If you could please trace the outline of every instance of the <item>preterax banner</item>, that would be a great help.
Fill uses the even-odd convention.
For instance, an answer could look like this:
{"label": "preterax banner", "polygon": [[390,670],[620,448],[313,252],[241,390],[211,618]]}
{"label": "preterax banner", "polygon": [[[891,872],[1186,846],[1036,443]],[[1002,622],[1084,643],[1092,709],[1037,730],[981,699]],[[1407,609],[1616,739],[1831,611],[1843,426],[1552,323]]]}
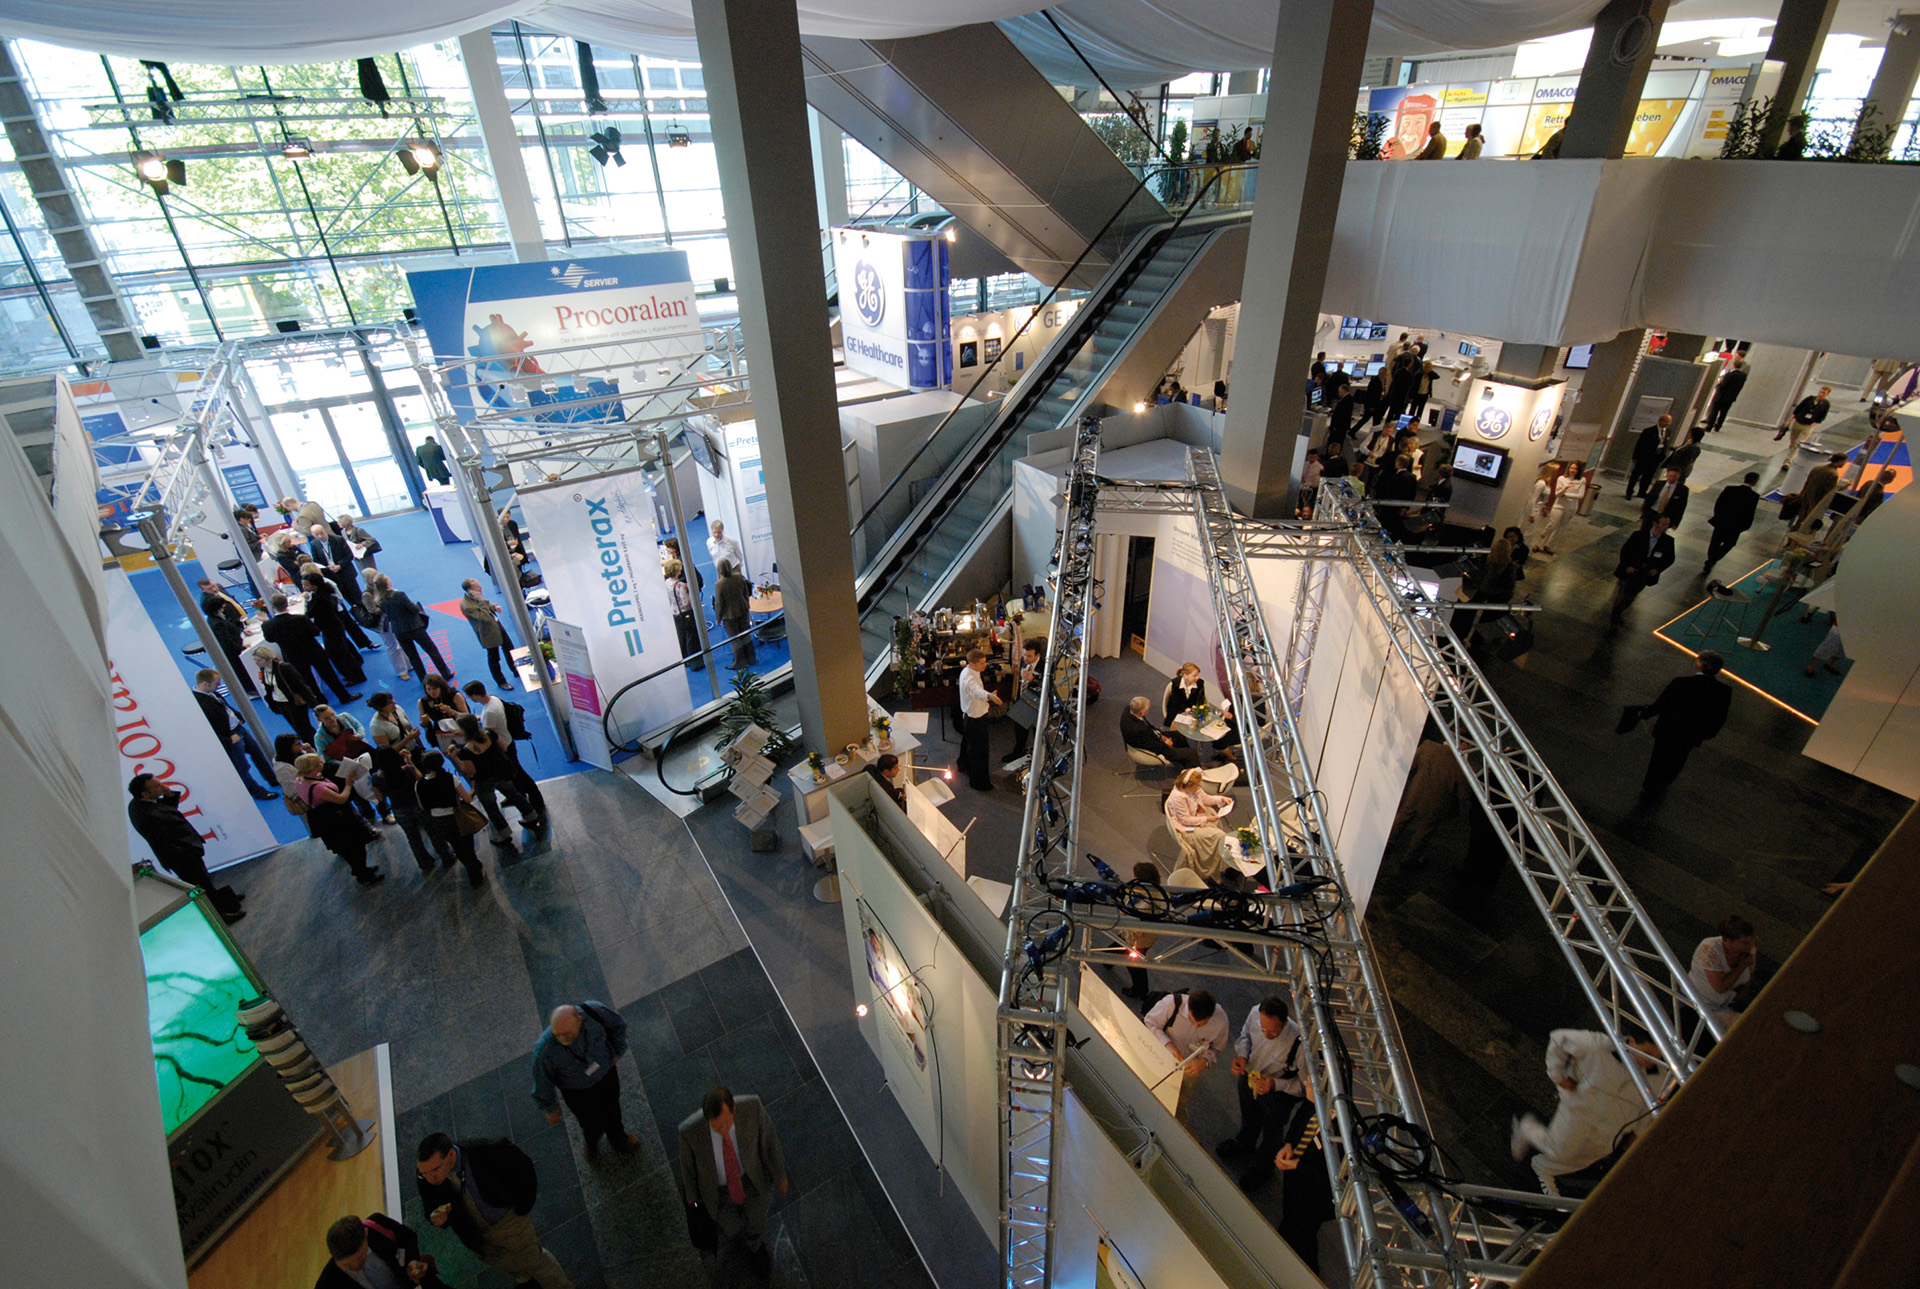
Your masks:
{"label": "preterax banner", "polygon": [[[476,371],[518,378],[557,375],[584,368],[605,369],[617,353],[601,346],[634,344],[633,361],[614,389],[599,378],[577,390],[563,378],[533,400],[542,403],[645,388],[658,364],[645,361],[697,354],[702,347],[694,288],[685,252],[667,251],[636,255],[410,272],[407,276],[420,324],[426,329],[435,355],[445,359],[495,359]],[[466,411],[465,389],[453,389],[455,405]],[[563,419],[562,410],[535,414],[542,419]]]}
{"label": "preterax banner", "polygon": [[[527,528],[540,534],[541,567],[557,618],[578,625],[585,638],[592,678],[605,702],[611,703],[629,683],[680,660],[678,638],[673,623],[670,591],[662,575],[651,499],[639,471],[626,471],[581,483],[519,490],[518,498]],[[685,670],[675,668],[619,698],[614,710],[615,733],[627,740],[690,714],[693,704]]]}
{"label": "preterax banner", "polygon": [[851,227],[834,229],[835,267],[840,300],[843,347],[847,366],[903,388],[933,388],[951,383],[948,243],[939,235],[909,236]]}

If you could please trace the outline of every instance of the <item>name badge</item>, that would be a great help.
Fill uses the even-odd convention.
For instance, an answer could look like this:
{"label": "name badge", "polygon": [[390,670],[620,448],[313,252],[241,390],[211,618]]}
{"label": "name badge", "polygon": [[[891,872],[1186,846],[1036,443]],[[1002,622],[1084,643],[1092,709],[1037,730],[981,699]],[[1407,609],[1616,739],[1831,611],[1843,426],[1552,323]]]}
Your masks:
{"label": "name badge", "polygon": [[597,1074],[601,1068],[597,1061],[589,1064],[585,1072],[587,1076],[591,1077]]}

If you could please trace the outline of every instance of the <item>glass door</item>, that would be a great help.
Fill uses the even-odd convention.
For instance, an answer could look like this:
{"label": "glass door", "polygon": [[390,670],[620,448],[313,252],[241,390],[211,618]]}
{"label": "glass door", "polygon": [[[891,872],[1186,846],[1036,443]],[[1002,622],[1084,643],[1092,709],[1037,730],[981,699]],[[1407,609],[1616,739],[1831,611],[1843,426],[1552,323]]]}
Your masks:
{"label": "glass door", "polygon": [[367,398],[321,409],[331,422],[352,476],[357,480],[365,508],[360,514],[379,514],[409,509],[413,503],[400,468],[394,459],[392,445],[375,401]]}
{"label": "glass door", "polygon": [[271,410],[268,418],[290,465],[298,477],[300,494],[303,498],[317,502],[332,515],[344,510],[362,514],[366,511],[365,502],[352,475],[345,465],[333,427],[321,409]]}

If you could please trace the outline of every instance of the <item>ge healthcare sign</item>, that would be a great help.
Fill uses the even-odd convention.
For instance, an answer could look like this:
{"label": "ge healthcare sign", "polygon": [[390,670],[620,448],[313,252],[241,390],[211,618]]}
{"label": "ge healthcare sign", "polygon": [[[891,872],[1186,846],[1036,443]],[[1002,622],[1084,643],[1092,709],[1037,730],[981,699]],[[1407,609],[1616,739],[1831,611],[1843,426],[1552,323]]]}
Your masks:
{"label": "ge healthcare sign", "polygon": [[834,229],[835,268],[840,291],[843,344],[847,366],[899,387],[924,389],[947,385],[951,380],[948,246],[938,235],[911,236],[854,227]]}

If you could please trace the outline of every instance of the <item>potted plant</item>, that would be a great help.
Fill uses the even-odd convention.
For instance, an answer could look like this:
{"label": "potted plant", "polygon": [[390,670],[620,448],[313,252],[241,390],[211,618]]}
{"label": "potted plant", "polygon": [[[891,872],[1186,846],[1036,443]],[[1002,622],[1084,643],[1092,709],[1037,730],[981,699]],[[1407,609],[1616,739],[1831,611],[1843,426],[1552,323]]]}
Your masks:
{"label": "potted plant", "polygon": [[1262,844],[1258,833],[1253,827],[1243,826],[1236,831],[1236,838],[1243,852],[1249,856],[1257,855],[1260,851]]}
{"label": "potted plant", "polygon": [[1196,728],[1202,728],[1209,724],[1215,715],[1214,709],[1208,703],[1200,702],[1188,710]]}
{"label": "potted plant", "polygon": [[887,751],[891,748],[890,730],[891,722],[890,717],[883,715],[873,717],[872,724],[877,748],[882,751]]}
{"label": "potted plant", "polygon": [[733,668],[734,688],[720,719],[718,735],[713,745],[716,750],[724,750],[750,726],[756,725],[771,732],[760,753],[777,764],[793,750],[794,743],[782,730],[782,723],[773,708],[765,685],[760,676],[746,666]]}
{"label": "potted plant", "polygon": [[807,754],[806,762],[817,783],[824,782],[826,778],[825,760],[821,752],[815,751]]}

